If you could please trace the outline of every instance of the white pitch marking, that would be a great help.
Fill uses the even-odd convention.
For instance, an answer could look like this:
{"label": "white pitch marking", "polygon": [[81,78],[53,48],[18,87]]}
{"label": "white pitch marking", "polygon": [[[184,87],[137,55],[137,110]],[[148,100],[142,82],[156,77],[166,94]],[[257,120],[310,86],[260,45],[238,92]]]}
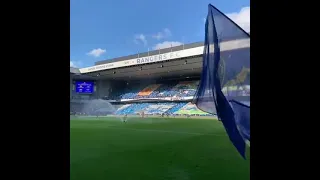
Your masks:
{"label": "white pitch marking", "polygon": [[129,128],[125,128],[115,127],[109,126],[105,128],[116,129],[128,130],[139,131],[152,132],[167,133],[183,134],[194,135],[203,135],[218,136],[226,136],[224,135],[216,134],[212,134],[196,133],[185,132],[173,131],[160,130],[152,129],[143,129]]}

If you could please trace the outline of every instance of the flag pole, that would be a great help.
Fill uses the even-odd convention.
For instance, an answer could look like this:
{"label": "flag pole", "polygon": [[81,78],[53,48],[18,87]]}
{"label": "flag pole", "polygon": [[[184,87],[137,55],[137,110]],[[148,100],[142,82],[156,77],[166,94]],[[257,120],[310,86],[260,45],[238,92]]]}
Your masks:
{"label": "flag pole", "polygon": [[184,36],[182,39],[183,51],[184,49]]}

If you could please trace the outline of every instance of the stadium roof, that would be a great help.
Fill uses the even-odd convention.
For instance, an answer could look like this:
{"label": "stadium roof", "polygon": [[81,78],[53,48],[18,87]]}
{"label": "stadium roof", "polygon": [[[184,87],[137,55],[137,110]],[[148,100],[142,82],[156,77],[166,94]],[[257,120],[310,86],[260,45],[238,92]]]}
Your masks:
{"label": "stadium roof", "polygon": [[[156,79],[163,79],[171,77],[185,77],[200,76],[202,68],[203,43],[193,43],[186,45],[163,49],[162,50],[152,51],[134,55],[122,57],[104,61],[97,62],[95,66],[78,69],[74,68],[72,72],[80,72],[81,75],[74,77],[78,79],[100,79],[121,80]],[[239,40],[221,42],[220,47],[222,53],[245,48],[250,48],[250,40],[246,39]],[[72,70],[70,67],[70,73]]]}
{"label": "stadium roof", "polygon": [[74,67],[70,67],[70,73],[73,74],[80,74],[80,70],[79,69]]}
{"label": "stadium roof", "polygon": [[166,48],[165,49],[155,50],[147,52],[140,53],[132,55],[120,57],[112,59],[95,62],[95,65],[99,65],[109,63],[121,61],[138,58],[146,57],[154,55],[162,54],[171,52],[173,51],[177,51],[184,50],[192,48],[199,47],[203,46],[205,44],[202,42],[197,42],[195,43],[187,44],[183,45]]}
{"label": "stadium roof", "polygon": [[[188,77],[199,76],[201,72],[202,66],[202,56],[195,56],[186,58],[161,62],[151,63],[150,64],[138,65],[126,67],[114,69],[111,69],[95,72],[84,74],[88,77],[91,77],[95,79],[100,79],[121,80],[125,80],[130,81],[130,80],[153,79],[163,79],[171,77],[182,77],[180,76]],[[84,73],[80,76],[83,77]]]}

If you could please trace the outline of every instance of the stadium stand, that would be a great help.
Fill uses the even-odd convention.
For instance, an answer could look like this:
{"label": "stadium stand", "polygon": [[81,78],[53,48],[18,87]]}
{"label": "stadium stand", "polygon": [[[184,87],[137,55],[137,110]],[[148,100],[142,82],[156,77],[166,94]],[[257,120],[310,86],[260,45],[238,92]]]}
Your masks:
{"label": "stadium stand", "polygon": [[[208,115],[190,103],[197,90],[202,70],[203,62],[204,42],[197,42],[174,47],[145,52],[127,56],[104,60],[96,63],[92,66],[78,69],[76,68],[70,68],[70,100],[71,112],[83,113],[82,107],[89,101],[97,99],[103,99],[112,104],[116,110],[115,115],[132,114],[138,114],[140,110],[150,114],[166,113],[176,115],[182,115],[186,114],[193,115]],[[242,68],[241,72],[233,79],[224,79],[225,86],[222,90],[224,94],[241,98],[245,98],[250,97],[250,85],[245,81],[250,74],[250,68]],[[237,61],[239,57],[243,56],[250,47],[250,41],[233,41],[223,40],[221,43],[221,57],[225,57],[230,61]],[[87,113],[94,113],[100,110],[95,109]],[[237,46],[240,42],[245,45],[240,48]],[[237,85],[237,82],[243,82],[243,85]],[[231,56],[231,54],[237,53]]]}
{"label": "stadium stand", "polygon": [[146,108],[149,104],[145,103],[134,103],[136,104],[132,104],[128,106],[125,108],[121,108],[117,111],[114,113],[117,115],[126,115],[124,114],[130,115],[134,115],[138,114],[141,110],[142,109]]}
{"label": "stadium stand", "polygon": [[205,115],[209,115],[209,114],[200,110],[196,107],[197,106],[191,103],[187,103],[189,104],[184,104],[186,105],[180,108],[172,114],[183,115],[199,115],[203,116]]}
{"label": "stadium stand", "polygon": [[[129,91],[128,89],[125,93],[118,95],[120,99],[132,99],[151,98],[172,97],[191,97],[195,94],[199,81],[184,81],[180,82],[169,82],[165,84],[152,84],[145,87],[146,88],[132,87]],[[113,94],[112,97],[116,97],[117,95],[118,94]]]}
{"label": "stadium stand", "polygon": [[164,113],[171,108],[177,104],[175,103],[135,103],[130,105],[125,108],[121,108],[115,113],[118,115],[122,115],[126,114],[131,115],[135,115],[142,111],[143,110],[145,114],[160,114]]}
{"label": "stadium stand", "polygon": [[[207,115],[193,106],[188,104],[193,98],[196,92],[201,74],[202,64],[203,42],[199,42],[160,50],[122,57],[104,61],[98,62],[93,66],[81,68],[70,68],[70,113],[74,114],[89,115],[103,114],[104,115],[136,115],[142,113],[149,115],[165,114],[178,115]],[[100,99],[105,100],[111,104],[115,110],[110,114],[107,108],[102,108],[96,107],[88,108],[88,102]],[[80,87],[83,83],[85,85]]]}
{"label": "stadium stand", "polygon": [[[172,101],[170,102],[139,102],[133,103],[127,102],[127,104],[113,105],[116,110],[115,115],[135,115],[139,114],[143,110],[144,113],[148,115],[159,115],[163,114],[174,115],[208,115],[198,109],[194,105],[187,102],[174,102],[177,100],[181,100],[181,98],[186,98],[191,100],[196,92],[199,81],[195,80],[196,81],[171,81],[163,83],[158,84],[140,85],[135,85],[129,86],[124,89],[120,89],[110,95],[109,98],[114,99],[127,100],[150,99],[164,99]],[[71,112],[74,113],[90,115],[97,115],[99,111],[99,107],[94,107],[90,110],[83,111],[83,107],[85,106],[87,100],[90,100],[90,97],[82,96],[73,96],[70,102]]]}
{"label": "stadium stand", "polygon": [[166,113],[170,114],[174,114],[176,111],[180,111],[178,110],[187,104],[188,103],[182,102],[184,103],[178,103],[173,107],[166,112]]}
{"label": "stadium stand", "polygon": [[168,103],[138,103],[128,104],[123,107],[118,109],[115,114],[118,115],[126,115],[124,114],[131,115],[136,115],[140,113],[142,109],[145,114],[152,115],[157,115],[166,114],[173,115],[171,114],[180,115],[208,115],[207,113],[203,112],[195,107],[195,105],[184,102],[172,102]]}

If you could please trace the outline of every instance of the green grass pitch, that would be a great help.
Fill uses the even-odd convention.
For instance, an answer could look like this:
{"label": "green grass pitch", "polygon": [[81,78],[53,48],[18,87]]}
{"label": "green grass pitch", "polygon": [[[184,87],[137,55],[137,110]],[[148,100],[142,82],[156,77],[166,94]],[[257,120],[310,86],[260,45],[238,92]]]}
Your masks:
{"label": "green grass pitch", "polygon": [[106,118],[101,117],[97,118],[81,118],[70,120],[70,179],[73,180],[181,180],[206,180],[210,179],[223,180],[249,180],[250,168],[250,149],[247,150],[247,160],[242,159],[229,140],[221,123],[216,120],[208,119],[190,119],[168,118],[129,118],[127,123],[122,123],[119,118],[112,117]]}

